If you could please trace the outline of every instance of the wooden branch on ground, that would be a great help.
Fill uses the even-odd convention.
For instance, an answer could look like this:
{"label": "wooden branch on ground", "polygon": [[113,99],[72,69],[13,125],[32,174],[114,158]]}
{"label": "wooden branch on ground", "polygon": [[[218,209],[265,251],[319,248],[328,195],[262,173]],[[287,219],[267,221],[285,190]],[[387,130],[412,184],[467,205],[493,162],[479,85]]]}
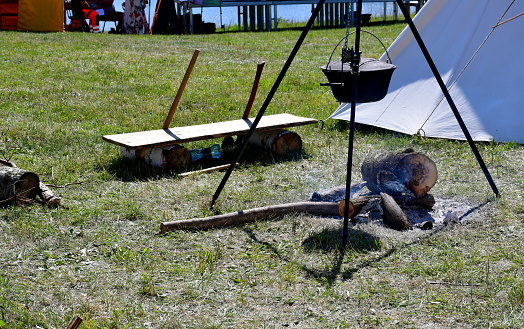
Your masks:
{"label": "wooden branch on ground", "polygon": [[12,162],[8,160],[4,160],[0,159],[0,164],[5,166],[12,167],[16,167],[16,165]]}
{"label": "wooden branch on ground", "polygon": [[244,224],[258,220],[274,218],[293,212],[302,213],[307,213],[312,215],[327,216],[339,216],[339,204],[334,202],[299,202],[293,203],[283,204],[245,210],[231,213],[201,218],[168,222],[161,223],[160,232],[165,232],[183,229],[205,229]]}
{"label": "wooden branch on ground", "polygon": [[[200,170],[187,172],[179,174],[178,176],[181,177],[186,177],[194,174],[211,172],[214,171],[221,170],[229,168],[230,164],[225,164],[227,165],[222,165],[213,167],[205,168]],[[239,163],[236,163],[234,167],[239,166]]]}

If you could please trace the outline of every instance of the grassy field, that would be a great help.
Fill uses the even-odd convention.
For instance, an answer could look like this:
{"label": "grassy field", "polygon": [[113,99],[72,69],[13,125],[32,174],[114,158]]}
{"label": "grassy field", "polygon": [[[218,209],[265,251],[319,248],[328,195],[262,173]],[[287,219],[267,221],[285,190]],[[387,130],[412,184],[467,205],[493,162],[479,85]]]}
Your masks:
{"label": "grassy field", "polygon": [[[217,172],[180,178],[177,172],[165,172],[120,158],[118,146],[103,142],[101,135],[161,128],[194,49],[202,50],[171,126],[181,126],[238,119],[245,108],[258,61],[265,60],[266,65],[253,111],[254,115],[272,86],[301,31],[291,30],[268,33],[228,33],[211,35],[133,36],[101,34],[0,32],[0,157],[39,174],[43,182],[64,188],[52,188],[62,199],[62,206],[53,210],[37,203],[24,207],[13,205],[0,208],[0,328],[64,328],[75,314],[85,319],[80,328],[522,328],[524,324],[524,207],[522,203],[524,146],[513,143],[481,143],[477,144],[503,196],[495,199],[466,142],[419,138],[361,127],[356,133],[353,178],[360,180],[359,164],[368,156],[385,151],[399,151],[411,147],[430,156],[437,164],[440,179],[431,192],[441,200],[460,200],[470,205],[470,213],[459,223],[431,231],[394,232],[374,222],[351,227],[349,246],[341,249],[341,220],[294,214],[242,226],[204,231],[179,231],[158,235],[161,222],[199,217],[288,202],[307,201],[313,192],[345,183],[348,125],[327,119],[338,105],[327,88],[318,85],[325,80],[320,69],[346,30],[311,30],[269,107],[266,114],[288,113],[319,119],[326,123],[295,128],[305,142],[302,153],[283,157],[247,148],[240,165],[233,173],[212,212],[208,205],[224,173]],[[404,27],[399,23],[368,27],[388,46]],[[363,55],[376,58],[382,51],[377,42],[363,34]],[[230,162],[235,152],[227,150],[222,158],[185,168],[179,172]],[[206,141],[187,145],[193,149],[221,141]]]}

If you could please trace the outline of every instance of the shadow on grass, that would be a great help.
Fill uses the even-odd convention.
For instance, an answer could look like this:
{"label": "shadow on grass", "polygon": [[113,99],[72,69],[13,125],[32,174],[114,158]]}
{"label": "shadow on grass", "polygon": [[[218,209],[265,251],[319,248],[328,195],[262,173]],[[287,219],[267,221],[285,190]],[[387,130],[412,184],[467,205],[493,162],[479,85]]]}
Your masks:
{"label": "shadow on grass", "polygon": [[[106,170],[117,178],[125,182],[140,181],[170,177],[174,177],[182,173],[200,170],[206,168],[230,164],[236,156],[236,148],[223,149],[223,155],[219,158],[215,159],[210,157],[206,157],[197,161],[191,163],[189,166],[172,170],[167,170],[150,166],[141,161],[128,159],[123,157],[114,158],[111,162],[106,165],[102,165],[97,169],[102,170]],[[282,155],[277,154],[269,151],[262,151],[258,148],[254,147],[247,147],[243,152],[240,158],[240,164],[249,166],[254,165],[264,166],[310,158],[309,154],[303,150]]]}
{"label": "shadow on grass", "polygon": [[342,229],[325,228],[321,231],[313,234],[304,240],[302,246],[306,252],[334,252],[335,256],[329,267],[317,268],[311,268],[305,265],[302,266],[304,271],[321,282],[331,285],[340,277],[344,280],[348,280],[352,278],[353,274],[373,263],[389,256],[393,251],[388,252],[376,259],[369,260],[363,263],[359,266],[342,270],[342,266],[346,255],[356,253],[360,254],[368,252],[381,250],[381,243],[380,238],[366,232],[349,228],[348,237],[348,243],[346,247],[342,246]]}
{"label": "shadow on grass", "polygon": [[[314,233],[303,242],[304,249],[309,252],[326,252],[335,251],[335,256],[330,265],[330,266],[322,268],[312,268],[305,265],[302,266],[303,270],[320,282],[324,282],[330,285],[334,284],[337,279],[348,280],[352,279],[353,275],[359,271],[374,264],[386,259],[399,250],[411,246],[411,245],[420,243],[420,239],[415,239],[411,242],[390,248],[377,255],[363,261],[351,267],[343,269],[342,266],[346,257],[354,253],[359,254],[376,251],[381,251],[382,245],[379,237],[372,235],[368,233],[350,228],[348,236],[348,246],[342,249],[342,231],[338,229],[325,229],[319,233]],[[488,200],[470,209],[458,218],[458,223],[487,205],[492,201]],[[424,238],[426,239],[431,237],[443,230],[450,229],[454,223],[447,225],[442,225],[432,230],[428,231]]]}
{"label": "shadow on grass", "polygon": [[[329,267],[317,268],[312,268],[305,265],[301,266],[303,271],[323,284],[333,285],[340,276],[344,280],[348,280],[352,278],[353,274],[359,271],[359,270],[388,257],[396,250],[392,249],[372,259],[368,260],[357,266],[343,271],[342,267],[346,255],[353,253],[362,253],[381,250],[381,245],[380,238],[365,232],[349,228],[348,247],[343,248],[341,244],[342,236],[342,231],[339,229],[325,229],[318,233],[314,233],[303,241],[302,246],[307,252],[334,252],[335,256]],[[244,232],[255,242],[263,245],[280,259],[286,262],[290,261],[271,243],[259,240],[252,228],[247,227],[243,227]]]}
{"label": "shadow on grass", "polygon": [[[342,242],[342,229],[324,228],[322,231],[314,233],[303,241],[302,246],[306,252],[314,252],[318,251],[327,252],[335,250],[343,251]],[[360,252],[381,250],[381,243],[379,238],[368,233],[350,228],[348,236],[348,246],[344,249]]]}

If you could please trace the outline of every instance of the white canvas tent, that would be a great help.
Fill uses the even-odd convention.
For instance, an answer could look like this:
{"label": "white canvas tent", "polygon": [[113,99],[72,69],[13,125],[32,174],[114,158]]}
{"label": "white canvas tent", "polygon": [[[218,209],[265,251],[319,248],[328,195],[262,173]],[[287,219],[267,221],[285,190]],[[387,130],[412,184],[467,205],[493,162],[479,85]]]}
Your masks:
{"label": "white canvas tent", "polygon": [[[415,18],[414,22],[450,93],[473,139],[477,141],[515,141],[524,144],[524,68],[522,60],[524,52],[524,16],[518,16],[524,12],[524,0],[429,0]],[[388,50],[393,63],[398,67],[393,75],[387,96],[379,102],[358,104],[354,121],[408,134],[419,134],[432,137],[456,139],[466,139],[463,133],[409,28],[405,28]],[[330,118],[349,120],[351,104],[342,104]],[[498,23],[513,19],[494,28]]]}

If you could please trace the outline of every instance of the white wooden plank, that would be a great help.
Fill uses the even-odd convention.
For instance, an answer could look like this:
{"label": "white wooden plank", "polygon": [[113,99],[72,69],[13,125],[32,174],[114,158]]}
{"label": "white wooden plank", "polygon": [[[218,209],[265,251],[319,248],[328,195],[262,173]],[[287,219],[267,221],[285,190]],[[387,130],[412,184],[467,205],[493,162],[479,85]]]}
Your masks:
{"label": "white wooden plank", "polygon": [[[189,142],[244,134],[248,132],[254,120],[254,118],[229,121],[198,125],[138,132],[110,135],[106,135],[102,137],[105,141],[131,149],[154,147],[159,147]],[[257,126],[256,131],[269,130],[310,124],[317,123],[316,119],[300,117],[285,113],[281,114],[263,116]]]}

